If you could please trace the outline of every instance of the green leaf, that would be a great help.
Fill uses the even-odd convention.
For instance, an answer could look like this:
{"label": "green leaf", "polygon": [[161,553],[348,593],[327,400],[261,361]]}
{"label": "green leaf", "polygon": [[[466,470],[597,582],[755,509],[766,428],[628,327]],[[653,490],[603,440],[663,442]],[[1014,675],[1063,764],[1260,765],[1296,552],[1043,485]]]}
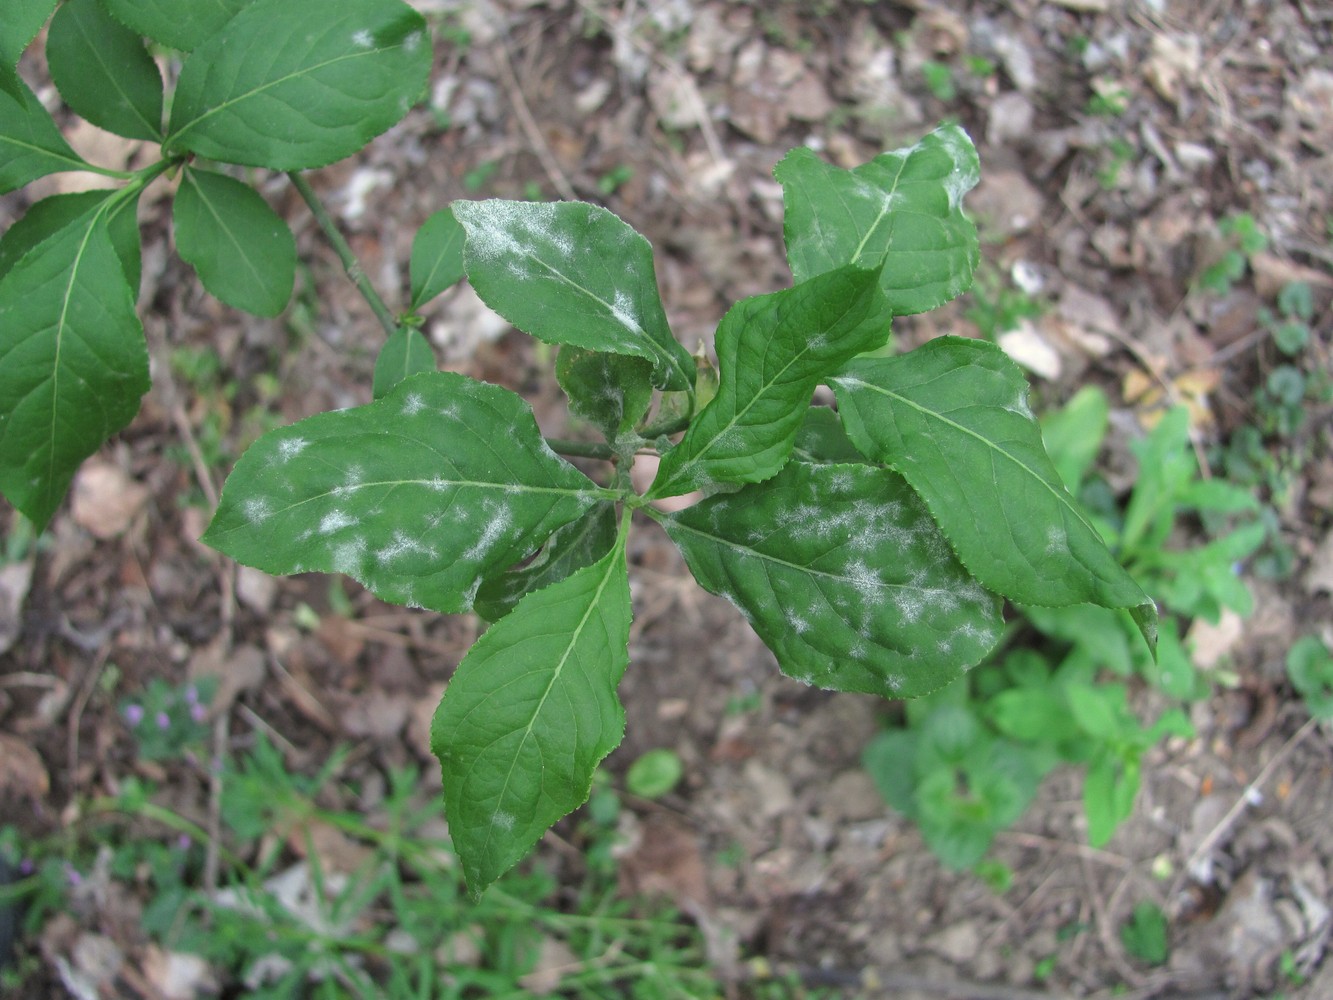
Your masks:
{"label": "green leaf", "polygon": [[464,256],[468,278],[484,302],[518,328],[545,342],[578,346],[593,351],[647,358],[653,362],[656,386],[676,391],[693,388],[694,360],[671,333],[658,292],[651,248],[647,240],[608,210],[582,202],[537,203],[497,200],[453,202],[451,208],[466,232]]}
{"label": "green leaf", "polygon": [[612,496],[548,450],[527,404],[512,392],[453,373],[435,372],[406,378],[382,399],[361,407],[317,415],[263,436],[241,458],[228,480],[204,542],[241,562],[273,574],[319,571],[347,573],[385,600],[456,614],[469,609],[482,577],[522,559],[558,527],[578,517],[599,500]]}
{"label": "green leaf", "polygon": [[1124,731],[1125,693],[1123,687],[1116,685],[1095,685],[1070,682],[1063,686],[1069,710],[1074,719],[1085,732],[1102,742],[1111,743],[1116,741]]}
{"label": "green leaf", "polygon": [[93,124],[119,135],[153,141],[162,137],[163,84],[157,64],[148,53],[139,34],[112,18],[98,0],[66,0],[57,12],[47,33],[46,53],[52,78],[68,106]]}
{"label": "green leaf", "polygon": [[716,396],[695,419],[679,445],[664,456],[648,496],[657,499],[723,483],[761,482],[775,474],[787,461],[816,385],[852,357],[887,343],[892,318],[873,271],[850,267],[815,276],[793,288],[740,301],[724,316],[715,336],[720,382]]}
{"label": "green leaf", "polygon": [[734,603],[777,657],[782,671],[801,681],[839,690],[877,693],[889,697],[915,697],[940,687],[980,660],[996,641],[1001,627],[998,598],[984,590],[957,562],[930,515],[901,477],[890,471],[861,465],[813,466],[791,462],[778,476],[730,495],[713,497],[672,516],[658,515],[702,587]]}
{"label": "green leaf", "polygon": [[1088,827],[1088,841],[1091,846],[1100,847],[1109,842],[1119,824],[1132,814],[1134,801],[1140,788],[1141,772],[1137,754],[1121,758],[1108,748],[1089,765],[1085,776],[1083,798]]}
{"label": "green leaf", "polygon": [[[49,196],[32,205],[25,214],[0,236],[0,278],[8,273],[26,253],[102,202],[118,193],[114,188]],[[111,205],[108,212],[109,234],[132,291],[137,295],[141,270],[140,237],[136,214],[137,198],[124,198]]]}
{"label": "green leaf", "polygon": [[174,99],[166,148],[170,154],[189,151],[211,159],[288,171],[319,167],[351,155],[402,118],[425,90],[433,58],[424,17],[399,0],[255,0],[194,49],[184,63]]}
{"label": "green leaf", "polygon": [[793,457],[809,464],[831,464],[864,463],[865,459],[850,441],[836,411],[826,406],[812,406],[807,409],[793,445]]}
{"label": "green leaf", "polygon": [[669,793],[679,782],[683,775],[683,764],[679,755],[672,749],[663,747],[647,751],[632,763],[626,773],[626,788],[631,794],[648,799],[657,799]]}
{"label": "green leaf", "polygon": [[1062,407],[1041,417],[1041,429],[1044,446],[1059,474],[1060,479],[1071,494],[1076,494],[1092,466],[1103,443],[1109,424],[1109,403],[1104,392],[1095,386],[1085,386]]}
{"label": "green leaf", "polygon": [[563,580],[575,572],[601,559],[613,546],[617,533],[617,517],[614,504],[600,502],[580,518],[561,527],[552,534],[538,552],[529,559],[485,578],[477,593],[474,606],[477,614],[488,621],[496,622],[510,613],[524,595]]}
{"label": "green leaf", "polygon": [[18,100],[0,100],[0,195],[14,190],[39,177],[55,172],[86,169],[89,165],[77,155],[64,139],[52,118],[29,88],[20,79],[18,86],[21,93]]}
{"label": "green leaf", "polygon": [[513,611],[484,634],[460,664],[439,705],[432,726],[431,749],[441,760],[446,814],[451,838],[474,898],[525,855],[549,826],[587,800],[597,764],[621,742],[625,716],[615,690],[628,662],[627,646],[631,615],[624,538],[605,557],[561,582],[526,596]]}
{"label": "green leaf", "polygon": [[1286,656],[1286,668],[1292,684],[1303,698],[1312,716],[1321,719],[1333,719],[1333,655],[1317,635],[1306,635],[1296,640]]}
{"label": "green leaf", "polygon": [[895,315],[923,312],[949,301],[970,286],[978,258],[978,240],[974,224],[962,214],[962,198],[979,180],[979,165],[975,149],[964,130],[948,124],[925,136],[917,145],[885,153],[850,171],[825,164],[808,148],[793,149],[773,171],[783,190],[785,211],[784,228],[789,262],[796,282],[850,264],[880,271],[881,286]]}
{"label": "green leaf", "polygon": [[1121,942],[1128,953],[1148,965],[1163,965],[1169,956],[1168,931],[1166,918],[1161,908],[1147,901],[1136,904],[1130,919],[1120,927]]}
{"label": "green leaf", "polygon": [[415,374],[436,371],[437,360],[428,339],[417,329],[403,326],[397,329],[388,339],[377,356],[373,377],[373,398],[380,399],[405,378]]}
{"label": "green leaf", "polygon": [[895,467],[921,495],[969,571],[987,588],[1021,603],[1050,606],[1087,602],[1128,610],[1151,648],[1155,644],[1157,609],[1116,560],[1065,487],[1043,447],[1040,432],[1027,403],[1027,384],[1020,369],[994,344],[943,336],[898,357],[853,360],[833,382],[845,428],[864,455]]}
{"label": "green leaf", "polygon": [[55,8],[58,0],[5,0],[5,18],[0,19],[0,89],[17,101],[24,101],[24,88],[16,72],[17,65],[23,52],[36,36]]}
{"label": "green leaf", "polygon": [[414,238],[409,267],[411,282],[411,309],[415,311],[464,277],[463,252],[465,233],[450,209],[446,208],[431,215],[422,225]]}
{"label": "green leaf", "polygon": [[252,0],[145,0],[101,0],[112,15],[123,24],[146,36],[169,47],[188,52],[213,35],[237,13],[254,1]]}
{"label": "green leaf", "polygon": [[652,401],[651,364],[645,359],[631,356],[600,353],[572,347],[563,347],[559,354],[556,366],[557,380],[569,400],[571,409],[576,415],[601,431],[612,442],[632,428],[646,413]]}
{"label": "green leaf", "polygon": [[292,294],[296,261],[295,237],[282,219],[254,189],[232,177],[191,167],[186,170],[172,208],[176,247],[182,259],[193,266],[207,291],[228,305],[262,316],[276,316],[285,308]]}
{"label": "green leaf", "polygon": [[59,230],[21,258],[0,281],[0,491],[41,529],[53,516],[79,464],[132,419],[149,384],[147,353],[131,290],[108,230],[108,205],[104,203]]}

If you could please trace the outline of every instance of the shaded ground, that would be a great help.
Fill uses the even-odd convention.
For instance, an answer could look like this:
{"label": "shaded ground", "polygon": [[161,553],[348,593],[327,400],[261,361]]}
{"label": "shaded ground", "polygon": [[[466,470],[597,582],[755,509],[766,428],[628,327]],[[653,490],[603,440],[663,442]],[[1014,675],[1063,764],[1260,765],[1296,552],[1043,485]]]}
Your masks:
{"label": "shaded ground", "polygon": [[[785,285],[780,195],[770,169],[790,146],[808,142],[845,167],[911,141],[943,116],[960,119],[979,144],[985,180],[969,201],[986,239],[985,288],[1013,288],[1015,273],[1044,309],[1009,347],[1032,362],[1037,399],[1055,404],[1088,380],[1104,386],[1121,409],[1119,448],[1157,398],[1195,401],[1201,448],[1255,419],[1252,396],[1277,360],[1258,316],[1286,281],[1305,280],[1316,293],[1310,365],[1329,368],[1330,213],[1333,209],[1333,14],[1314,2],[1262,4],[1079,1],[952,4],[839,2],[466,3],[417,3],[438,15],[439,58],[430,103],[358,157],[314,177],[381,288],[402,290],[412,233],[428,214],[456,197],[577,197],[603,202],[653,241],[664,298],[677,335],[693,349],[735,299]],[[1236,683],[1192,710],[1198,736],[1153,753],[1136,816],[1102,852],[1085,848],[1077,777],[1058,774],[994,853],[1017,873],[1005,894],[939,866],[911,826],[885,807],[857,762],[891,706],[863,697],[819,693],[788,681],[732,609],[697,589],[661,533],[645,523],[631,544],[637,615],[624,690],[630,729],[612,772],[648,748],[670,746],[686,761],[687,781],[661,804],[631,802],[622,867],[627,888],[666,892],[706,930],[720,975],[744,976],[754,955],[860,997],[1333,996],[1327,946],[1333,752],[1286,685],[1281,660],[1296,635],[1331,629],[1333,459],[1314,449],[1278,512],[1295,564],[1280,581],[1255,581],[1257,609],[1242,629],[1199,637]],[[227,737],[241,745],[259,728],[280,735],[292,768],[313,768],[336,742],[357,744],[352,779],[426,756],[428,713],[477,626],[397,609],[320,576],[274,581],[231,568],[196,542],[228,464],[264,426],[367,400],[378,329],[283,179],[266,191],[296,229],[305,267],[292,309],[273,323],[248,319],[214,304],[172,254],[161,201],[145,208],[143,307],[156,381],[139,419],[87,470],[24,581],[16,574],[2,590],[25,597],[14,647],[0,657],[0,791],[5,816],[38,833],[58,828],[71,801],[113,790],[136,770],[117,698],[156,677],[223,676]],[[427,328],[446,366],[523,391],[549,434],[566,429],[545,353],[491,318],[463,288],[431,307]],[[1229,249],[1218,221],[1250,214],[1270,243],[1226,293],[1201,293],[1197,279]],[[1145,899],[1171,916],[1171,961],[1157,970],[1136,965],[1119,940],[1118,926]],[[977,296],[899,329],[908,345],[940,332],[977,333]],[[173,804],[203,817],[208,789],[190,782]],[[553,841],[542,862],[575,879],[578,865]],[[1312,447],[1331,418],[1325,409],[1302,428]],[[23,195],[0,200],[0,226],[22,211]],[[90,155],[103,161],[138,154],[111,144]],[[1125,398],[1142,375],[1153,393]]]}

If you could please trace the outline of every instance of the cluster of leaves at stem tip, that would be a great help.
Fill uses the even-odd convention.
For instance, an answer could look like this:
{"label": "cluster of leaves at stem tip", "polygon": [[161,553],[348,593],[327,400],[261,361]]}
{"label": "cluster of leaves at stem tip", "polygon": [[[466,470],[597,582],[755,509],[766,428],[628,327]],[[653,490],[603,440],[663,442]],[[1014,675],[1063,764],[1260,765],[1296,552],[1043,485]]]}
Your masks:
{"label": "cluster of leaves at stem tip", "polygon": [[[1065,489],[1043,447],[1022,374],[993,344],[943,336],[901,355],[889,349],[892,317],[936,308],[968,288],[978,259],[978,237],[961,204],[980,176],[976,151],[962,128],[947,125],[849,171],[796,148],[778,163],[791,287],[736,302],[715,330],[716,367],[698,365],[669,330],[648,241],[607,209],[584,203],[453,201],[422,225],[411,252],[409,296],[381,351],[370,404],[314,416],[260,437],[231,472],[204,541],[235,559],[270,573],[344,572],[385,600],[454,614],[473,610],[493,623],[461,662],[435,714],[431,749],[440,758],[449,831],[474,894],[516,863],[550,825],[586,800],[597,764],[621,741],[625,717],[615,689],[626,667],[631,610],[626,551],[634,512],[663,527],[701,586],[735,604],[792,678],[824,688],[909,698],[940,688],[982,659],[1001,634],[1003,598],[1033,607],[1089,603],[1128,610],[1152,646],[1157,612]],[[401,0],[236,0],[184,7],[150,0],[68,0],[53,14],[45,45],[53,78],[68,107],[103,129],[161,144],[161,158],[132,174],[89,166],[66,143],[51,116],[16,73],[17,55],[51,14],[54,0],[21,0],[0,31],[0,191],[58,170],[99,170],[119,186],[39,201],[0,240],[0,490],[39,526],[50,520],[80,462],[132,419],[148,383],[147,356],[135,305],[140,263],[134,203],[160,174],[179,176],[172,212],[176,247],[221,301],[266,316],[282,311],[291,292],[295,245],[285,223],[227,164],[285,172],[308,194],[301,172],[350,155],[402,118],[426,88],[431,58],[426,22]],[[553,452],[520,395],[459,374],[438,371],[417,311],[465,274],[483,301],[518,328],[561,349],[555,372],[574,414],[606,439],[580,451],[611,460],[595,479]],[[633,492],[627,470],[642,453],[661,455],[647,493]],[[838,408],[811,406],[819,384],[832,387]],[[698,501],[666,514],[653,501],[690,495]],[[176,83],[166,102],[161,64]],[[180,53],[155,60],[148,44]]]}

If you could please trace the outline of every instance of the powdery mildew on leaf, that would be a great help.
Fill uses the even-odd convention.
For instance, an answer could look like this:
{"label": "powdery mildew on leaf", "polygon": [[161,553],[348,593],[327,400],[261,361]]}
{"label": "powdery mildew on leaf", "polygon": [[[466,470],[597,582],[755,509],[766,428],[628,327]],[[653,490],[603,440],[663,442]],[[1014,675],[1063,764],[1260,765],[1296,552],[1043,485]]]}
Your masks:
{"label": "powdery mildew on leaf", "polygon": [[717,393],[693,423],[679,445],[664,456],[649,496],[654,498],[679,495],[721,483],[759,482],[775,474],[789,457],[815,385],[850,358],[883,345],[888,340],[891,316],[874,271],[848,267],[814,277],[788,290],[747,299],[734,306],[721,321],[716,337],[720,380]]}
{"label": "powdery mildew on leaf", "polygon": [[533,550],[555,529],[579,516],[608,494],[548,449],[525,402],[508,391],[451,373],[427,373],[403,380],[387,397],[366,406],[318,415],[264,436],[244,455],[227,482],[205,541],[237,560],[275,574],[310,571],[343,572],[385,599],[451,613],[468,610],[482,576],[509,566]]}
{"label": "powdery mildew on leaf", "polygon": [[924,312],[950,300],[970,286],[978,258],[976,228],[962,213],[962,197],[979,181],[979,165],[975,149],[964,131],[956,125],[945,125],[909,147],[885,153],[850,171],[826,164],[809,149],[796,148],[779,163],[774,172],[784,191],[784,227],[789,263],[797,281],[849,264],[880,270],[882,288],[897,315]]}
{"label": "powdery mildew on leaf", "polygon": [[463,257],[469,280],[485,303],[521,330],[546,342],[579,346],[589,350],[645,358],[653,362],[656,385],[680,391],[693,385],[693,360],[670,332],[657,288],[651,248],[645,239],[608,210],[584,203],[535,203],[494,199],[480,202],[456,201],[450,208],[467,233]]}
{"label": "powdery mildew on leaf", "polygon": [[944,336],[896,358],[853,360],[833,382],[845,428],[861,452],[900,471],[925,501],[964,564],[989,588],[1025,605],[1060,606],[1085,602],[1130,609],[1150,645],[1155,642],[1156,609],[1117,561],[1064,486],[1044,448],[1041,433],[1026,404],[1027,383],[1020,369],[992,344]]}
{"label": "powdery mildew on leaf", "polygon": [[776,656],[784,674],[825,688],[910,698],[937,689],[980,660],[997,641],[1001,625],[998,598],[981,587],[958,562],[928,512],[900,475],[865,465],[807,465],[793,461],[775,478],[725,497],[714,497],[680,513],[660,518],[700,584],[736,605]]}

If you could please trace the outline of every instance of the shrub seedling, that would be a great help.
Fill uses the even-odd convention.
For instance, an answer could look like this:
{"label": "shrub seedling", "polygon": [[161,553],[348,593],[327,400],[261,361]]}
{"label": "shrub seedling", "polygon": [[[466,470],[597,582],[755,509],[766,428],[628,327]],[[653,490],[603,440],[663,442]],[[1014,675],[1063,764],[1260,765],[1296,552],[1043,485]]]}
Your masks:
{"label": "shrub seedling", "polygon": [[[235,464],[204,540],[237,560],[271,573],[344,572],[385,600],[454,614],[475,610],[493,622],[461,663],[435,714],[431,747],[441,760],[449,829],[474,896],[525,855],[549,826],[587,799],[598,763],[620,742],[625,719],[615,688],[626,667],[631,610],[626,547],[636,513],[664,528],[700,585],[737,606],[791,677],[826,688],[912,698],[941,687],[981,660],[1001,635],[1001,600],[1047,607],[1086,603],[1125,609],[1151,647],[1156,638],[1157,609],[1108,549],[1046,455],[1020,370],[993,344],[942,336],[907,354],[887,355],[892,317],[935,309],[969,287],[979,244],[961,203],[980,175],[974,145],[952,124],[848,171],[797,148],[777,165],[792,286],[735,303],[716,329],[716,381],[669,330],[648,241],[604,208],[580,203],[458,201],[419,233],[412,254],[412,301],[396,316],[368,283],[301,173],[350,155],[401,118],[424,91],[431,58],[424,19],[401,0],[257,0],[171,10],[124,0],[69,0],[54,17],[47,43],[56,84],[74,111],[111,130],[160,142],[162,157],[107,191],[41,202],[5,235],[0,295],[0,490],[41,527],[51,519],[79,463],[134,416],[149,376],[134,299],[139,263],[133,204],[150,181],[169,172],[182,176],[173,209],[178,248],[218,299],[266,316],[280,311],[289,297],[294,243],[285,225],[252,188],[203,160],[285,171],[314,212],[390,336],[375,368],[374,401],[265,433]],[[602,443],[547,442],[518,394],[436,367],[416,311],[462,272],[485,302],[519,329],[563,350],[555,372],[575,414],[602,433]],[[6,59],[0,103],[0,189],[10,190],[54,170],[87,169]],[[169,102],[142,37],[186,52]],[[645,494],[630,487],[629,468],[644,453],[661,460]],[[37,29],[5,22],[3,52],[18,51]],[[560,457],[557,450],[609,463],[595,479]],[[839,411],[810,406],[817,385],[832,386]],[[664,514],[657,501],[697,496],[684,510]],[[52,4],[27,3],[38,26]],[[995,796],[982,773],[976,795]]]}

